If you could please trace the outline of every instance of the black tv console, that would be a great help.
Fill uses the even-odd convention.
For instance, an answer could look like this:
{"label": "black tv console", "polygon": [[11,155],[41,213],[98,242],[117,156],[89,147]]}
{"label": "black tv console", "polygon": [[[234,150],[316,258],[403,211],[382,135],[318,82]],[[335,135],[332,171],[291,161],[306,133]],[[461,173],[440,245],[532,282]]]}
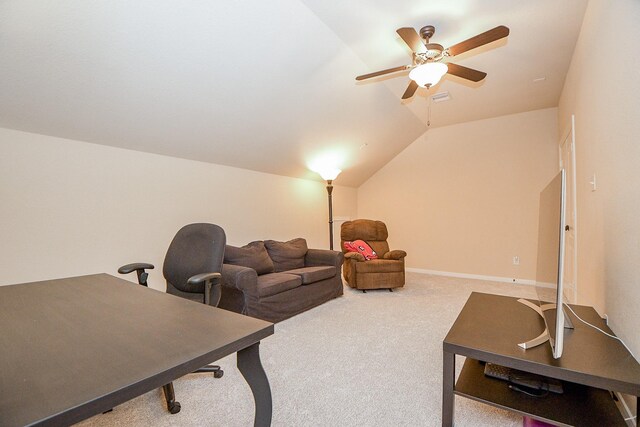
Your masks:
{"label": "black tv console", "polygon": [[[538,314],[518,302],[516,298],[473,292],[443,342],[443,389],[442,426],[454,425],[455,395],[461,396],[520,413],[539,420],[562,426],[626,426],[624,419],[618,410],[609,390],[640,396],[640,365],[621,343],[583,324],[570,313],[575,329],[565,331],[564,350],[561,358],[554,360],[549,344],[525,350],[516,345],[540,334],[544,329],[544,321]],[[564,384],[564,394],[549,393],[545,398],[534,398],[509,389],[506,382],[484,376],[483,362],[489,362],[561,380]],[[606,331],[612,333],[592,307],[572,305],[577,314],[585,320]],[[455,381],[455,355],[465,356],[466,360],[457,381]]]}

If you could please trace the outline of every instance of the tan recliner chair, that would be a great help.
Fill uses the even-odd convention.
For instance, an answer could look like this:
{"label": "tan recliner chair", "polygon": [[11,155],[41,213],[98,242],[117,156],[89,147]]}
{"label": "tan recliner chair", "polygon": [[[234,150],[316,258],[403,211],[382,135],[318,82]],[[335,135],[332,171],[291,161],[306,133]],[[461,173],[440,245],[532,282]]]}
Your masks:
{"label": "tan recliner chair", "polygon": [[[388,233],[386,225],[380,221],[360,219],[343,223],[341,227],[341,245],[344,255],[343,274],[349,286],[366,292],[367,289],[390,289],[404,286],[405,280],[405,274],[404,259],[407,252],[400,250],[390,251],[387,241]],[[361,253],[347,252],[344,246],[345,241],[353,241],[358,239],[366,241],[378,255],[378,259],[366,261]]]}

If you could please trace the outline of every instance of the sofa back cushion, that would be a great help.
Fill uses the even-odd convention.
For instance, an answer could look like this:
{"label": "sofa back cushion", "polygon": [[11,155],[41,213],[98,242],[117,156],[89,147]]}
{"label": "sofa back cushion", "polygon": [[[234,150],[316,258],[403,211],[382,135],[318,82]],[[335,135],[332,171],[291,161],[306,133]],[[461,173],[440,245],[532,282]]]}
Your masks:
{"label": "sofa back cushion", "polygon": [[260,275],[274,272],[274,265],[265,247],[264,241],[254,241],[242,247],[236,247],[228,245],[225,247],[224,262],[228,264],[243,266],[254,269],[258,275]]}
{"label": "sofa back cushion", "polygon": [[267,240],[264,242],[267,251],[275,267],[275,272],[280,272],[304,267],[304,259],[308,249],[306,240],[302,238],[298,238],[285,242],[280,242],[272,240]]}

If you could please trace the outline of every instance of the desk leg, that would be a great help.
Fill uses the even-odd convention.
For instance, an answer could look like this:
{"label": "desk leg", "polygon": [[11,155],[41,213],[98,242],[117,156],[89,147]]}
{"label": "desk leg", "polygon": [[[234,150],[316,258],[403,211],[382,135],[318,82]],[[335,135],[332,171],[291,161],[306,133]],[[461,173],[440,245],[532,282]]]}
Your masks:
{"label": "desk leg", "polygon": [[237,366],[251,389],[254,397],[255,407],[254,427],[270,426],[272,417],[272,400],[270,386],[265,372],[261,364],[259,353],[259,342],[237,352]]}
{"label": "desk leg", "polygon": [[454,423],[454,400],[455,364],[455,354],[443,351],[443,377],[442,410],[442,426],[451,427]]}

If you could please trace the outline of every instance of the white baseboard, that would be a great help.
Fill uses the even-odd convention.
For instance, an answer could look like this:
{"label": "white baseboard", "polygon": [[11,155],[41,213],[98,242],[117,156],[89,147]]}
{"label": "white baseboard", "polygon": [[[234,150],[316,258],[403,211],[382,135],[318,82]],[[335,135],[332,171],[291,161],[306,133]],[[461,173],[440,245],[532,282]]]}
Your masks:
{"label": "white baseboard", "polygon": [[430,274],[451,277],[474,279],[492,281],[502,282],[525,285],[534,285],[536,284],[535,280],[528,279],[508,278],[507,277],[491,276],[463,273],[440,271],[415,268],[406,268],[406,272],[411,272],[425,274]]}

